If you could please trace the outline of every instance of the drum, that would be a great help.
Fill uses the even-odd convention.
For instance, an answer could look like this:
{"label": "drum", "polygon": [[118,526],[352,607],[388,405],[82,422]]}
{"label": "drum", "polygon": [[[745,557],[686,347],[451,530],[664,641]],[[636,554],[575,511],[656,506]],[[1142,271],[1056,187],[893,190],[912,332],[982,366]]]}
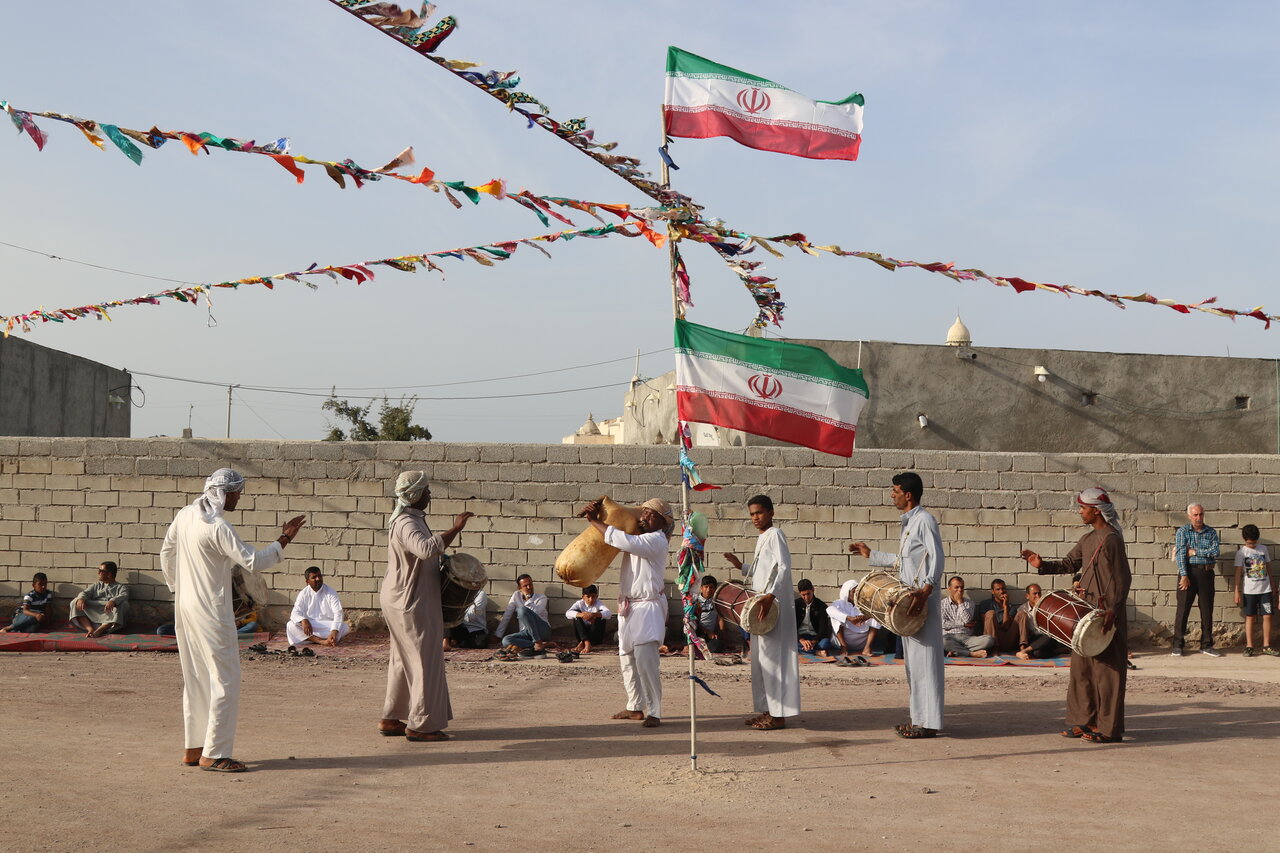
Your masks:
{"label": "drum", "polygon": [[722,582],[716,588],[712,597],[713,604],[716,610],[725,621],[739,626],[750,634],[757,635],[766,634],[773,630],[778,620],[779,608],[783,603],[775,599],[767,614],[762,617],[759,610],[764,595],[754,593],[739,584],[732,582]]}
{"label": "drum", "polygon": [[1103,632],[1104,612],[1070,591],[1055,591],[1042,597],[1032,612],[1036,628],[1071,648],[1073,652],[1089,657],[1096,656],[1106,650],[1112,641],[1115,629]]}
{"label": "drum", "polygon": [[[594,526],[589,525],[560,553],[555,562],[555,570],[561,581],[576,587],[583,588],[597,581],[620,551],[605,543],[603,536]],[[603,522],[631,535],[639,532],[639,511],[621,506],[606,496],[600,498],[604,511]]]}
{"label": "drum", "polygon": [[441,603],[445,629],[461,624],[466,611],[474,601],[479,590],[483,589],[488,579],[483,566],[477,558],[466,553],[457,552],[441,556],[440,578],[441,586]]}
{"label": "drum", "polygon": [[908,615],[913,588],[901,582],[898,577],[887,572],[878,571],[867,574],[854,588],[854,604],[864,613],[876,619],[890,631],[900,636],[913,636],[921,630],[927,617],[928,604],[912,617]]}

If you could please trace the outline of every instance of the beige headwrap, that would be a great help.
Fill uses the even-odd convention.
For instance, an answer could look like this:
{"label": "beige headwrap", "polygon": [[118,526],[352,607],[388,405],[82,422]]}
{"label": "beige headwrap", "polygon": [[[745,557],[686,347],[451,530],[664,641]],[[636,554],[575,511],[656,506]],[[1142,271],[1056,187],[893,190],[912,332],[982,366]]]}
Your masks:
{"label": "beige headwrap", "polygon": [[241,474],[230,468],[221,468],[208,477],[205,483],[202,496],[193,502],[204,521],[211,524],[224,513],[227,492],[243,492],[245,480]]}
{"label": "beige headwrap", "polygon": [[427,473],[423,471],[404,471],[397,478],[395,486],[396,506],[390,518],[389,523],[420,499],[429,485]]}
{"label": "beige headwrap", "polygon": [[670,535],[674,521],[674,516],[669,503],[661,498],[653,498],[644,502],[641,507],[650,509],[664,518],[666,522],[664,532]]}

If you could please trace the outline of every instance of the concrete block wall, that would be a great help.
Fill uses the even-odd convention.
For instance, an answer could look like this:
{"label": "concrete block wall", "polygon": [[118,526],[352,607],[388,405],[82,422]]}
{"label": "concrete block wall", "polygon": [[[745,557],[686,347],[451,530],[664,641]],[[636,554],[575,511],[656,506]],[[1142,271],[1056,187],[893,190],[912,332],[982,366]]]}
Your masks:
{"label": "concrete block wall", "polygon": [[[351,611],[377,610],[377,589],[385,568],[386,526],[393,480],[402,469],[427,469],[435,497],[428,519],[439,530],[464,510],[476,513],[458,546],[487,565],[492,612],[501,610],[523,571],[551,598],[553,625],[564,628],[563,613],[579,593],[554,577],[553,559],[584,527],[573,515],[584,501],[605,494],[631,506],[655,495],[680,504],[674,447],[144,439],[0,438],[0,599],[12,601],[26,589],[33,571],[45,571],[63,603],[94,579],[94,566],[113,558],[131,587],[137,619],[168,620],[172,599],[158,571],[158,548],[173,513],[197,496],[208,472],[227,464],[249,477],[246,496],[232,518],[246,542],[262,544],[276,537],[285,519],[304,512],[309,524],[268,577],[274,604],[287,609],[308,565],[320,565]],[[1162,636],[1174,619],[1176,575],[1167,550],[1189,500],[1200,501],[1225,542],[1215,615],[1219,634],[1236,632],[1241,620],[1228,592],[1232,558],[1242,524],[1256,523],[1269,543],[1280,524],[1280,457],[859,450],[849,460],[795,448],[751,447],[694,451],[704,478],[723,489],[691,494],[691,506],[710,516],[709,572],[730,580],[724,550],[748,557],[755,539],[743,501],[760,491],[773,497],[794,557],[794,578],[811,578],[823,600],[831,600],[844,580],[866,573],[865,561],[847,554],[847,544],[855,539],[892,551],[898,539],[898,514],[888,500],[889,480],[898,470],[918,470],[925,483],[924,504],[940,518],[949,574],[963,575],[977,602],[994,576],[1017,589],[1036,579],[1050,589],[1067,585],[1067,579],[1036,578],[1016,555],[1026,547],[1052,559],[1065,554],[1083,531],[1072,501],[1075,490],[1097,484],[1110,491],[1121,510],[1134,576],[1129,615],[1136,634]],[[616,565],[599,583],[606,603],[616,596]]]}

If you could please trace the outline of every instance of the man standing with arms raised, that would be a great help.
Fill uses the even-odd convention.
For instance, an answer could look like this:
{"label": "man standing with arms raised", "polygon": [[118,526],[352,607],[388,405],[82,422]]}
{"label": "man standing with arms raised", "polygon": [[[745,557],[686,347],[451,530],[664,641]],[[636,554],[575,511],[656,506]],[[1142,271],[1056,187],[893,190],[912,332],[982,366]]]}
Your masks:
{"label": "man standing with arms raised", "polygon": [[748,500],[748,508],[753,526],[760,531],[751,563],[746,566],[731,552],[723,555],[733,565],[750,576],[752,591],[762,595],[762,617],[773,607],[780,607],[776,624],[770,632],[753,636],[751,659],[753,705],[758,715],[745,720],[746,725],[759,730],[785,729],[786,718],[800,714],[800,702],[796,618],[792,585],[791,558],[785,535],[773,525],[774,507],[770,497],[758,494]]}
{"label": "man standing with arms raised", "polygon": [[238,641],[232,604],[232,575],[237,565],[249,572],[263,571],[281,561],[283,549],[296,537],[306,519],[300,515],[283,524],[282,535],[266,548],[255,550],[244,543],[223,514],[236,509],[246,483],[242,475],[229,468],[218,469],[206,480],[202,496],[179,512],[169,527],[160,552],[161,569],[169,589],[174,593],[175,624],[183,682],[183,704],[186,748],[182,764],[212,771],[244,772],[245,764],[232,758],[241,676]]}
{"label": "man standing with arms raised", "polygon": [[915,590],[907,612],[911,615],[926,611],[925,624],[914,636],[902,637],[909,696],[911,722],[894,727],[900,737],[914,739],[934,737],[943,725],[944,688],[944,653],[940,597],[936,592],[943,576],[945,559],[938,524],[934,517],[920,506],[923,489],[922,479],[914,472],[904,472],[892,477],[891,501],[902,514],[899,553],[874,551],[864,542],[850,543],[849,550],[869,558],[872,566],[897,566],[900,581]]}
{"label": "man standing with arms raised", "polygon": [[618,639],[621,672],[627,699],[626,709],[613,715],[613,719],[642,721],[644,727],[660,726],[662,693],[659,669],[659,646],[664,638],[668,608],[664,587],[664,576],[674,518],[669,503],[659,498],[653,498],[642,504],[639,522],[641,534],[630,535],[601,521],[602,509],[598,501],[589,502],[580,513],[603,535],[607,544],[623,552],[619,584]]}

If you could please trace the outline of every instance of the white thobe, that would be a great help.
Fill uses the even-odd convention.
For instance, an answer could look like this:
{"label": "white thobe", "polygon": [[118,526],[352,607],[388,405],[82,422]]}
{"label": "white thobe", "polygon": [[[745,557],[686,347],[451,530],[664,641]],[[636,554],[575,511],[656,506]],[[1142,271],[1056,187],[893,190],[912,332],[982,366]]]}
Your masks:
{"label": "white thobe", "polygon": [[751,635],[752,694],[755,711],[777,717],[797,716],[801,711],[796,619],[791,571],[791,555],[784,535],[777,527],[771,527],[759,534],[752,561],[743,567],[743,573],[749,575],[753,592],[774,594],[775,600],[770,607],[779,608],[777,623],[767,634]]}
{"label": "white thobe", "polygon": [[345,621],[344,612],[337,593],[327,584],[322,584],[318,591],[314,590],[308,585],[301,590],[296,599],[289,621],[286,626],[286,635],[290,645],[299,645],[310,641],[309,636],[303,632],[300,624],[303,619],[307,619],[311,625],[311,634],[326,639],[334,630],[338,631],[339,641],[348,633],[349,627]]}
{"label": "white thobe", "polygon": [[845,599],[833,602],[827,606],[827,612],[832,624],[834,637],[843,638],[847,650],[858,653],[865,647],[868,634],[871,629],[878,629],[882,627],[878,621],[870,617],[856,625],[853,620],[864,615],[858,607]]}
{"label": "white thobe", "polygon": [[909,691],[910,717],[914,725],[937,730],[942,728],[944,699],[944,656],[940,593],[945,561],[937,519],[918,505],[901,516],[900,548],[897,555],[880,551],[871,551],[870,565],[887,567],[899,565],[899,581],[913,587],[933,584],[933,592],[926,603],[926,618],[923,626],[915,635],[903,638],[904,660]]}
{"label": "white thobe", "polygon": [[604,532],[605,543],[623,552],[619,585],[618,638],[621,674],[627,697],[627,709],[660,719],[662,698],[658,648],[665,636],[668,605],[664,589],[664,577],[670,541],[662,530],[632,536],[610,525]]}
{"label": "white thobe", "polygon": [[264,571],[282,560],[282,548],[277,541],[258,551],[246,545],[222,515],[207,523],[193,504],[181,509],[169,527],[160,552],[160,564],[167,585],[174,594],[175,624],[183,682],[183,705],[186,749],[202,748],[205,759],[232,758],[241,678],[238,641],[232,602],[232,576],[237,564],[246,572]]}

